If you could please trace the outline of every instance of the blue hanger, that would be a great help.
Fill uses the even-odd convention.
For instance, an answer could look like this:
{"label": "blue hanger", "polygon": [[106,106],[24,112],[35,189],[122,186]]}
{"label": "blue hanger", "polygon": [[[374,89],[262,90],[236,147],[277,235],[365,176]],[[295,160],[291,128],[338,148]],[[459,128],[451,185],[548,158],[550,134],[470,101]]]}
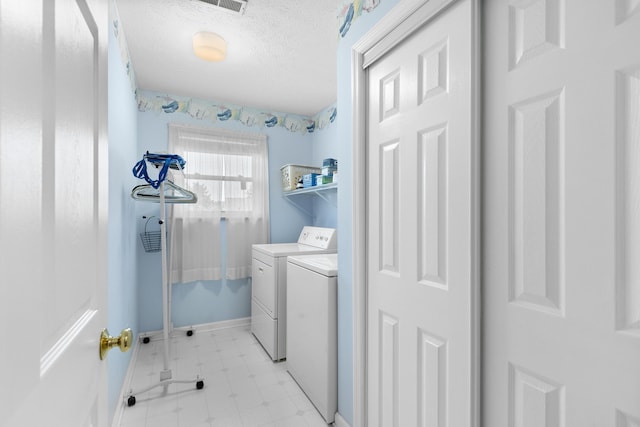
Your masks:
{"label": "blue hanger", "polygon": [[[135,178],[143,179],[150,184],[153,188],[157,189],[164,180],[166,179],[169,168],[178,170],[182,170],[187,162],[180,156],[175,154],[150,153],[147,151],[142,160],[136,163],[132,171]],[[148,176],[146,163],[147,161],[158,167],[162,166],[157,180],[153,180]]]}

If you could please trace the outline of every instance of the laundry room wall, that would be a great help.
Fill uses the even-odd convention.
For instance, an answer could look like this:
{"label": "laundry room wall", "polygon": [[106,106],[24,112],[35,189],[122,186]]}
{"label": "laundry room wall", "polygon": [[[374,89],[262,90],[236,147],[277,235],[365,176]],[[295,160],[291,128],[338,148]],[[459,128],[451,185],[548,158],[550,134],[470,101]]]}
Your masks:
{"label": "laundry room wall", "polygon": [[[315,131],[312,135],[312,165],[322,166],[323,160],[327,158],[332,158],[338,160],[339,141],[337,137],[338,122],[341,120],[336,110],[334,113],[335,120],[321,129]],[[321,227],[337,228],[337,191],[325,193],[326,199],[318,197],[314,197],[312,209],[313,216],[312,221],[313,225]],[[335,109],[335,106],[326,109],[328,110]]]}
{"label": "laundry room wall", "polygon": [[[139,332],[136,281],[136,256],[137,234],[135,219],[135,202],[130,196],[130,191],[137,181],[131,174],[131,166],[137,156],[137,105],[135,97],[135,89],[132,85],[125,61],[120,60],[128,55],[121,50],[127,48],[118,43],[119,33],[117,11],[114,3],[110,1],[110,17],[108,55],[108,94],[109,186],[108,265],[108,309],[107,329],[115,336],[125,327],[130,327],[135,335]],[[110,352],[108,367],[108,409],[110,424],[117,405],[120,391],[124,381],[132,352],[123,353],[119,352]]]}
{"label": "laundry room wall", "polygon": [[[314,118],[302,117],[285,113],[266,113],[237,106],[221,105],[216,102],[145,91],[138,91],[138,155],[139,159],[147,151],[168,151],[168,123],[181,123],[195,126],[254,132],[266,134],[268,138],[270,193],[270,211],[271,243],[296,241],[302,226],[314,223],[314,217],[288,202],[282,195],[280,166],[289,163],[308,165],[318,163],[313,158],[313,141],[325,141],[325,133],[333,132],[326,119],[328,112],[324,111]],[[177,327],[241,318],[250,316],[250,280],[222,281],[202,281],[185,284],[177,284],[172,287],[172,320]],[[139,326],[142,331],[153,331],[162,329],[161,261],[159,253],[145,253],[140,243],[137,252],[139,262],[138,275]],[[159,215],[158,205],[147,203],[136,203],[136,220],[139,233],[143,230],[145,221],[141,216]],[[328,212],[322,214],[323,221],[336,224],[337,212],[334,207],[333,219]],[[270,128],[263,123],[274,116],[278,123]],[[312,121],[315,127],[312,133],[307,128]],[[150,222],[149,227],[159,228],[156,222]],[[319,127],[314,123],[323,123]]]}

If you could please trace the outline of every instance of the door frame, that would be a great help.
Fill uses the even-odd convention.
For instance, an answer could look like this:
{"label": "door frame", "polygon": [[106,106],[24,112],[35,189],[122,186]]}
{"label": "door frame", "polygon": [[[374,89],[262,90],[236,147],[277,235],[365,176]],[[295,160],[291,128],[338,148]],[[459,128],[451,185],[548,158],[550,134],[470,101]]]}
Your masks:
{"label": "door frame", "polygon": [[[353,324],[354,341],[353,346],[353,427],[365,427],[367,423],[367,292],[367,263],[367,217],[366,213],[367,199],[367,147],[367,67],[391,50],[420,27],[433,19],[458,0],[402,0],[359,40],[351,48],[352,113],[352,165],[353,177],[352,242]],[[481,204],[481,150],[480,81],[481,23],[479,9],[479,0],[470,0],[472,4],[471,31],[473,39],[471,49],[471,166],[471,196],[470,205],[472,210],[471,237],[471,304],[471,368],[471,413],[472,427],[480,426],[481,335],[481,300],[480,296],[481,260]]]}

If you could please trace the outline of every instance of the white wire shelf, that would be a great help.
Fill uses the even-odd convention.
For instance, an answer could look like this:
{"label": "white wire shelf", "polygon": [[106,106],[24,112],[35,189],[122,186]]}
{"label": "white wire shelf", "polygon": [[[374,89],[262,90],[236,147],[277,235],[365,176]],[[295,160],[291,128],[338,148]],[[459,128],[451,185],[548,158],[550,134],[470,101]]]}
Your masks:
{"label": "white wire shelf", "polygon": [[321,185],[310,187],[299,189],[286,192],[283,192],[284,196],[289,197],[298,195],[303,194],[307,194],[312,193],[318,195],[320,195],[325,192],[330,190],[337,189],[338,183],[332,183]]}
{"label": "white wire shelf", "polygon": [[289,191],[287,192],[283,192],[283,194],[288,201],[302,211],[312,216],[312,213],[304,205],[297,202],[298,196],[304,196],[303,198],[311,196],[317,196],[336,208],[337,202],[335,195],[332,197],[326,197],[333,192],[337,192],[338,183],[330,183],[327,184]]}

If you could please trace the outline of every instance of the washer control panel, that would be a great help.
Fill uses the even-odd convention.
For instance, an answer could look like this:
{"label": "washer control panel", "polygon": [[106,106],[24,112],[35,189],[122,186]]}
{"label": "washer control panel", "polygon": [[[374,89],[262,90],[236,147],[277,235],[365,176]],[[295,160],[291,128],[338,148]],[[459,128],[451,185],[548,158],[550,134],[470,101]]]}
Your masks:
{"label": "washer control panel", "polygon": [[336,229],[310,226],[305,226],[301,232],[298,241],[299,244],[303,244],[324,249],[337,249],[337,233]]}

